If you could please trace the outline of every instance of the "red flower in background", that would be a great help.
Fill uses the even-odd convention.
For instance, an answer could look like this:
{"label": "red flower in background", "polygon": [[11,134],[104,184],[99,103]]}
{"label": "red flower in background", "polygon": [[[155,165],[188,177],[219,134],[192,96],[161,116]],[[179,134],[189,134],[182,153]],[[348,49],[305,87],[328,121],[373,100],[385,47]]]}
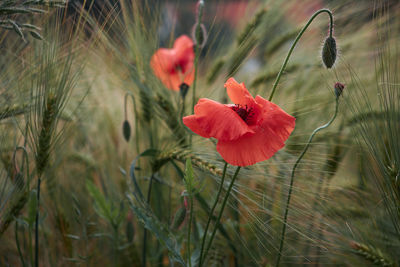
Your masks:
{"label": "red flower in background", "polygon": [[187,35],[183,35],[174,41],[173,48],[169,49],[163,48],[158,49],[154,55],[152,56],[150,64],[155,74],[168,89],[179,91],[181,83],[185,83],[190,86],[193,82],[194,78],[194,60],[195,56],[193,48],[193,42]]}
{"label": "red flower in background", "polygon": [[203,137],[208,138],[212,137],[218,139],[217,150],[225,161],[231,165],[240,166],[248,166],[268,159],[284,146],[284,143],[288,138],[295,126],[295,118],[289,115],[278,106],[271,102],[266,100],[260,96],[252,97],[243,83],[237,83],[234,78],[230,78],[225,84],[228,95],[234,104],[222,104],[212,100],[203,98],[199,100],[194,109],[195,114],[183,118],[183,123],[195,133]]}

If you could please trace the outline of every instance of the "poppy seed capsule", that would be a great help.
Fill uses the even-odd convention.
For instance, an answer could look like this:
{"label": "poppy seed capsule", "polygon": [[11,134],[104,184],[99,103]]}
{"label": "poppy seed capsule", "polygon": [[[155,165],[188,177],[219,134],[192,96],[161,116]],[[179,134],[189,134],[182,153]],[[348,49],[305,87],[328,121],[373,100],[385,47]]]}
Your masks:
{"label": "poppy seed capsule", "polygon": [[182,206],[176,211],[172,224],[172,229],[177,230],[179,228],[180,228],[184,221],[186,216],[186,208]]}
{"label": "poppy seed capsule", "polygon": [[180,90],[180,94],[182,98],[182,99],[186,99],[185,98],[189,89],[189,85],[185,83],[183,83],[179,86]]}
{"label": "poppy seed capsule", "polygon": [[336,59],[337,53],[336,42],[334,38],[332,37],[327,37],[324,43],[322,51],[322,59],[324,64],[327,68],[331,68],[334,64]]}
{"label": "poppy seed capsule", "polygon": [[334,86],[334,91],[337,98],[342,94],[343,90],[345,87],[345,85],[341,83],[337,82],[336,82]]}
{"label": "poppy seed capsule", "polygon": [[128,120],[125,120],[123,123],[123,135],[126,141],[129,142],[130,137],[131,133],[131,129],[130,124]]}

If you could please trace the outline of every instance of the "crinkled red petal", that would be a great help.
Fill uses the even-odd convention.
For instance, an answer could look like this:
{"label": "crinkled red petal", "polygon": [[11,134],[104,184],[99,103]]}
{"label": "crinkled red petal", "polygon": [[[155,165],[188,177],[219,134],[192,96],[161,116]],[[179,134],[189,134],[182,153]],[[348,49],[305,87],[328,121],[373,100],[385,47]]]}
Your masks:
{"label": "crinkled red petal", "polygon": [[254,133],[252,129],[228,106],[209,99],[200,99],[195,107],[195,115],[196,121],[201,128],[208,136],[213,137],[219,140],[234,140],[247,133]]}
{"label": "crinkled red petal", "polygon": [[219,140],[217,146],[217,150],[227,163],[238,166],[248,166],[268,159],[284,146],[286,141],[295,127],[295,118],[289,115],[278,106],[266,100],[261,97],[257,96],[255,101],[263,106],[260,123],[254,128],[255,132],[254,134],[246,134],[235,140],[228,141],[224,140]]}
{"label": "crinkled red petal", "polygon": [[255,100],[246,88],[244,84],[244,83],[239,84],[234,78],[229,78],[225,84],[225,88],[227,89],[227,93],[229,97],[234,104],[239,104],[243,106],[253,107],[255,104]]}
{"label": "crinkled red petal", "polygon": [[210,138],[211,136],[206,133],[202,128],[197,121],[196,115],[192,115],[184,117],[183,118],[183,123],[192,131],[197,134],[205,138]]}

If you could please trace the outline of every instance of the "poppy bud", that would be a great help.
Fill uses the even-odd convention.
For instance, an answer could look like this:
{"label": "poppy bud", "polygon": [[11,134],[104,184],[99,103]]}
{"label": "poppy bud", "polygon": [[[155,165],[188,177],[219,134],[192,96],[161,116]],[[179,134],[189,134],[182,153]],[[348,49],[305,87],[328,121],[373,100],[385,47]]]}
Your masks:
{"label": "poppy bud", "polygon": [[327,68],[331,68],[334,64],[336,59],[337,53],[336,42],[334,38],[330,36],[328,37],[327,37],[324,43],[322,51],[322,59],[324,64]]}
{"label": "poppy bud", "polygon": [[181,201],[185,208],[188,209],[188,195],[186,190],[184,190],[181,194]]}
{"label": "poppy bud", "polygon": [[123,123],[123,135],[126,141],[129,142],[130,137],[131,133],[131,128],[128,120],[125,120]]}
{"label": "poppy bud", "polygon": [[180,90],[180,94],[182,98],[182,99],[186,99],[185,98],[189,89],[189,85],[185,83],[183,83],[179,86]]}
{"label": "poppy bud", "polygon": [[181,227],[186,217],[186,208],[182,206],[176,211],[172,224],[172,229],[176,230]]}
{"label": "poppy bud", "polygon": [[335,94],[337,98],[342,94],[342,92],[345,87],[345,85],[341,83],[337,82],[336,82],[334,86],[334,88]]}

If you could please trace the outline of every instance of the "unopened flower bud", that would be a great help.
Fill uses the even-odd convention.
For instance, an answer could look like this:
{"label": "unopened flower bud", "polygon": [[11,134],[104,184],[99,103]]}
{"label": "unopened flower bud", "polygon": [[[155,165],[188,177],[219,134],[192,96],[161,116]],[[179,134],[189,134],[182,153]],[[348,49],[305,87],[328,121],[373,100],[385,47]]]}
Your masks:
{"label": "unopened flower bud", "polygon": [[334,86],[334,88],[335,94],[337,98],[342,94],[343,90],[345,87],[345,85],[339,82],[336,82]]}
{"label": "unopened flower bud", "polygon": [[189,85],[185,83],[183,83],[179,86],[180,90],[180,94],[182,98],[182,99],[186,99],[185,98],[189,89]]}
{"label": "unopened flower bud", "polygon": [[131,128],[130,124],[128,120],[125,120],[123,123],[123,135],[126,141],[129,142],[130,137],[131,133]]}
{"label": "unopened flower bud", "polygon": [[336,42],[334,38],[330,36],[328,37],[327,37],[324,43],[322,51],[322,59],[324,64],[327,68],[331,68],[334,64],[336,59],[337,53]]}
{"label": "unopened flower bud", "polygon": [[181,197],[181,201],[186,209],[189,209],[188,200],[188,195],[186,190],[184,190],[183,192],[182,190]]}

